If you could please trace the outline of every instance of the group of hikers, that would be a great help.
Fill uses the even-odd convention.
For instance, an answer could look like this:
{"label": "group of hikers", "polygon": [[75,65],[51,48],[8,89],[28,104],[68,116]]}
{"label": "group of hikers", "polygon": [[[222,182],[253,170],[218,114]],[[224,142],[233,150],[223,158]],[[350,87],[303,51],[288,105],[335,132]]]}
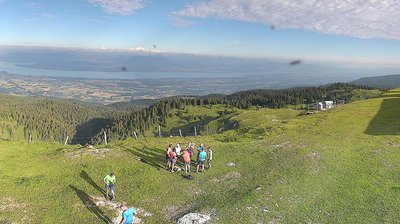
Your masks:
{"label": "group of hikers", "polygon": [[[195,153],[195,143],[189,142],[185,150],[182,151],[181,147],[179,143],[173,146],[173,144],[169,144],[166,150],[166,169],[173,173],[176,170],[181,169],[176,165],[181,159],[184,165],[184,169],[186,174],[190,171],[191,162],[193,157]],[[213,155],[211,147],[205,148],[204,144],[200,144],[197,148],[196,157],[196,166],[197,164],[196,172],[203,172],[205,168],[205,162],[209,166],[206,168],[211,169],[211,165],[213,157]],[[110,174],[105,176],[103,180],[105,187],[106,199],[115,200],[115,189],[116,177],[113,171]],[[120,208],[122,211],[122,219],[120,224],[129,224],[133,223],[136,212],[134,208],[129,208],[124,205],[121,205]]]}
{"label": "group of hikers", "polygon": [[[175,170],[179,170],[179,167],[177,167],[177,163],[182,159],[184,166],[184,170],[186,174],[190,171],[191,162],[193,157],[195,153],[195,143],[189,142],[185,150],[182,151],[182,149],[179,143],[174,146],[170,143],[166,149],[166,169],[171,172],[175,172]],[[196,172],[204,171],[206,161],[207,161],[208,169],[211,169],[213,155],[211,146],[206,149],[202,142],[197,148],[196,159],[196,166],[197,164]],[[208,156],[208,161],[207,159]]]}

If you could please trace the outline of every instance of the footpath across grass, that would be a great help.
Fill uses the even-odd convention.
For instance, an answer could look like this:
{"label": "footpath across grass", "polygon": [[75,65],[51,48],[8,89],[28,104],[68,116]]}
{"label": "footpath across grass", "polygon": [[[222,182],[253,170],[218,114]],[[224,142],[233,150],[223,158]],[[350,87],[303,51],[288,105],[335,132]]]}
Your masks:
{"label": "footpath across grass", "polygon": [[[211,223],[397,223],[400,218],[400,166],[400,138],[397,131],[400,126],[399,111],[395,109],[399,98],[395,93],[384,97],[351,103],[332,110],[312,115],[299,116],[295,110],[252,110],[238,111],[237,115],[229,117],[233,123],[238,123],[240,127],[221,134],[196,138],[144,138],[137,141],[133,139],[97,146],[93,149],[44,143],[0,142],[0,223],[106,223],[117,216],[115,208],[102,202],[102,178],[113,170],[117,175],[116,200],[139,209],[139,217],[143,223],[171,223],[190,212],[194,212],[211,215]],[[213,168],[202,173],[192,173],[194,180],[184,179],[182,172],[170,173],[164,169],[164,150],[168,143],[180,143],[184,146],[191,141],[211,146],[214,154]],[[369,131],[381,123],[377,121],[389,119],[391,124],[389,128],[382,128],[380,134]],[[229,139],[228,133],[236,137]],[[391,102],[392,106],[384,103]]]}

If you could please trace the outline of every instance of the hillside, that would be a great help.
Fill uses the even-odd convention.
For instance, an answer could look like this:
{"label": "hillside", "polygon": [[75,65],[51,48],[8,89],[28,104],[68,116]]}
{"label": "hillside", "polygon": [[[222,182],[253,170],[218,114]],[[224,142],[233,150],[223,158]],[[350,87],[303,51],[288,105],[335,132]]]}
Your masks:
{"label": "hillside", "polygon": [[[134,136],[134,132],[146,136],[158,136],[158,126],[162,128],[164,136],[174,135],[178,135],[179,129],[185,129],[185,133],[194,133],[194,127],[206,134],[214,133],[218,133],[226,129],[231,129],[232,123],[223,124],[231,115],[226,114],[234,114],[236,110],[247,109],[255,106],[259,108],[288,108],[305,109],[307,104],[314,103],[323,100],[331,100],[335,101],[339,100],[347,102],[376,97],[380,95],[382,91],[366,87],[343,83],[336,83],[317,87],[307,87],[277,90],[263,90],[263,89],[243,91],[228,95],[212,95],[200,97],[190,97],[166,98],[158,101],[146,108],[143,108],[125,116],[122,116],[107,127],[103,129],[95,136],[93,136],[92,143],[102,143],[105,131],[110,141],[117,140],[122,140]],[[204,107],[208,108],[209,112],[199,109]],[[171,126],[170,118],[175,118]],[[216,119],[218,120],[209,125],[209,123]],[[191,108],[196,106],[196,110]],[[219,123],[224,125],[214,125]]]}
{"label": "hillside", "polygon": [[28,140],[31,134],[33,141],[41,141],[64,142],[68,135],[73,143],[85,142],[89,141],[94,134],[98,133],[100,129],[111,123],[121,115],[129,113],[129,111],[118,110],[113,108],[100,105],[95,105],[72,100],[67,100],[39,97],[23,97],[0,94],[1,103],[0,108],[0,139],[11,140]]}
{"label": "hillside", "polygon": [[[400,119],[398,115],[400,104],[400,90],[393,90],[379,98],[356,101],[329,111],[298,117],[297,110],[260,108],[238,109],[227,119],[237,124],[238,128],[209,136],[195,137],[141,138],[137,141],[131,138],[106,145],[100,145],[93,149],[45,143],[0,142],[0,162],[2,192],[1,200],[0,222],[33,223],[107,223],[118,215],[112,204],[102,204],[101,179],[112,170],[117,174],[117,203],[124,202],[139,209],[139,217],[145,223],[172,223],[187,213],[194,212],[210,215],[212,223],[397,223],[400,218],[400,202],[398,178],[400,155],[399,149]],[[192,173],[194,180],[187,180],[179,173],[170,173],[164,170],[164,147],[170,143],[185,143],[190,141],[205,144],[214,148],[213,169],[198,174]]]}
{"label": "hillside", "polygon": [[[158,136],[158,125],[162,127],[162,136],[180,135],[179,130],[185,135],[193,135],[195,127],[200,135],[220,133],[225,130],[237,128],[229,119],[239,110],[250,108],[254,106],[269,108],[291,108],[304,109],[306,104],[315,102],[319,100],[343,100],[347,101],[378,97],[382,92],[364,87],[340,83],[325,86],[297,88],[280,90],[250,90],[227,95],[215,94],[197,97],[193,96],[185,96],[169,97],[156,100],[123,102],[105,106],[85,103],[73,100],[67,100],[39,97],[20,97],[1,94],[2,103],[0,110],[0,138],[8,140],[28,140],[31,135],[33,141],[64,142],[68,136],[71,143],[100,143],[104,141],[104,133],[106,131],[109,141],[125,139],[134,136],[134,132],[144,136]],[[149,107],[144,105],[153,102]]]}
{"label": "hillside", "polygon": [[400,74],[395,74],[397,75],[389,75],[383,76],[369,77],[361,78],[354,81],[350,82],[351,84],[367,86],[378,88],[387,89],[396,88],[400,87]]}

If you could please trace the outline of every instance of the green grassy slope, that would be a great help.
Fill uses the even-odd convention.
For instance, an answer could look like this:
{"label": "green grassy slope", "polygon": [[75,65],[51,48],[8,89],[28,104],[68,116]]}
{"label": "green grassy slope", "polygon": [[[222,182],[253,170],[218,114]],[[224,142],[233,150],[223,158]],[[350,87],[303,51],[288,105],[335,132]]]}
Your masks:
{"label": "green grassy slope", "polygon": [[[275,127],[277,127],[300,114],[301,110],[285,109],[276,110],[274,109],[261,109],[253,107],[253,108],[246,110],[236,108],[224,105],[209,105],[205,106],[188,106],[184,109],[175,109],[171,111],[166,119],[165,125],[161,127],[162,136],[180,136],[179,130],[181,130],[183,136],[195,136],[194,127],[196,127],[198,135],[206,136],[214,134],[222,133],[229,130],[235,130],[240,129],[240,132],[232,131],[236,133],[241,133],[245,132],[254,136],[257,132],[262,135]],[[158,136],[158,126],[155,126],[146,132],[146,136]],[[249,137],[250,135],[246,135],[245,137]]]}
{"label": "green grassy slope", "polygon": [[[103,195],[97,187],[102,187],[101,178],[112,170],[118,175],[117,201],[124,201],[133,206],[141,208],[152,214],[148,217],[141,217],[145,223],[170,223],[181,215],[191,211],[212,213],[212,223],[396,223],[400,218],[400,186],[399,181],[400,135],[400,95],[398,91],[392,91],[384,97],[354,102],[329,111],[307,116],[297,116],[299,111],[262,109],[239,110],[222,119],[238,125],[233,130],[210,136],[179,138],[149,138],[136,141],[132,139],[98,147],[112,150],[95,154],[87,149],[37,143],[31,145],[17,142],[0,142],[0,184],[2,191],[0,198],[0,222],[11,221],[17,223],[27,219],[30,223],[104,223],[104,217],[113,218],[115,212],[101,206],[85,206],[92,197]],[[195,175],[193,181],[184,179],[179,173],[169,173],[162,169],[164,162],[163,148],[169,143],[185,143],[190,141],[201,142],[214,148],[214,169]],[[236,166],[226,166],[230,162],[234,162]]]}

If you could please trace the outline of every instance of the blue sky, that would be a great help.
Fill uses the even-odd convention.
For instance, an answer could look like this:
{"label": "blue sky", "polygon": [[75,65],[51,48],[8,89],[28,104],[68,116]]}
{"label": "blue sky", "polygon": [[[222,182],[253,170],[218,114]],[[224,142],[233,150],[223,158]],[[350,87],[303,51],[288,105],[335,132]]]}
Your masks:
{"label": "blue sky", "polygon": [[400,2],[393,0],[338,1],[324,0],[209,0],[205,1],[161,0],[70,0],[66,1],[44,0],[31,1],[17,0],[0,0],[0,45],[11,45],[98,48],[115,48],[124,49],[140,47],[151,49],[156,45],[158,50],[165,52],[188,53],[248,57],[299,59],[329,63],[337,63],[348,66],[363,65],[400,68],[400,6]]}

